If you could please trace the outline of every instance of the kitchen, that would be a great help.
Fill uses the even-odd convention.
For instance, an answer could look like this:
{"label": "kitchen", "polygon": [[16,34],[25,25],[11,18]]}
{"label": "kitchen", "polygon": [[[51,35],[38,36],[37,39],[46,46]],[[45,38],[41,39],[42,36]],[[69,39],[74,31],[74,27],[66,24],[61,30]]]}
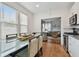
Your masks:
{"label": "kitchen", "polygon": [[[33,2],[29,3],[30,2],[26,3],[20,2],[22,3],[16,2],[11,3],[7,2],[6,3],[2,2],[4,3],[0,3],[0,9],[1,7],[0,12],[0,57],[10,57],[8,56],[13,57],[32,57],[36,56],[36,55],[40,50],[42,51],[42,48],[43,36],[41,34],[41,19],[45,19],[59,17],[61,18],[61,38],[60,42],[61,46],[63,46],[66,52],[72,57],[79,57],[79,51],[78,53],[79,47],[78,49],[79,43],[78,44],[79,40],[79,35],[78,37],[79,33],[79,3],[77,2],[72,2],[64,3],[66,2],[58,3],[60,2],[56,3],[55,2],[47,3],[48,4],[41,2],[40,4],[39,2],[37,3]],[[48,6],[47,11],[44,10],[47,8],[40,8],[38,4],[42,5],[45,4],[47,4],[43,6]],[[56,8],[53,8],[56,5],[59,5],[58,9]],[[21,51],[26,51],[25,55],[21,54],[24,53]],[[34,7],[32,5],[35,5],[36,5],[35,9],[33,9]],[[49,7],[50,5],[53,9],[53,10]],[[59,8],[59,7],[63,5],[63,7]],[[27,10],[29,9],[29,7],[31,11]],[[30,8],[28,5],[31,5]],[[42,12],[38,12],[40,11],[42,10]],[[33,10],[34,14],[32,12]],[[54,4],[52,5],[50,4]],[[42,53],[41,51],[41,55]],[[64,5],[65,4],[67,5]],[[38,9],[39,8],[41,9]],[[32,41],[33,40],[35,41]],[[31,8],[32,7],[32,9]]]}

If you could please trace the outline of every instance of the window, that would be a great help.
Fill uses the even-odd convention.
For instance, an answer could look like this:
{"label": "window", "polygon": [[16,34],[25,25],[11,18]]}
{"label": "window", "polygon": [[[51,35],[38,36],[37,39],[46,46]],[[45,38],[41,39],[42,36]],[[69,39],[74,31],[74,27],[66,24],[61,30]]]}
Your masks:
{"label": "window", "polygon": [[27,31],[28,25],[28,19],[27,15],[26,15],[22,13],[20,13],[20,33],[27,33],[28,29]]}
{"label": "window", "polygon": [[[4,52],[10,49],[11,49],[17,45],[18,45],[15,40],[17,39],[12,36],[16,36],[14,35],[11,36],[13,37],[9,36],[10,38],[10,39],[6,39],[7,36],[6,35],[10,34],[14,34],[18,33],[16,34],[23,33],[27,33],[28,29],[27,30],[28,26],[28,19],[27,15],[24,14],[13,8],[11,8],[11,7],[6,5],[2,3],[2,5],[0,2],[0,37],[2,40],[0,40],[1,41],[0,46],[1,50],[0,48],[0,52]],[[11,38],[12,38],[13,39],[11,39]],[[4,39],[5,40],[3,40],[3,39]],[[11,43],[10,44],[10,42],[11,42]],[[2,55],[2,54],[1,53],[1,55]]]}
{"label": "window", "polygon": [[[4,4],[0,5],[0,17],[1,19],[0,19],[0,27],[1,28],[0,31],[2,32],[0,34],[1,34],[1,38],[5,39],[7,34],[16,34],[16,33],[27,33],[28,30],[28,18],[27,15],[25,15],[24,13],[21,12],[18,12],[20,15],[19,15],[16,13],[16,9],[12,8]],[[17,21],[16,16],[19,20]],[[18,18],[17,15],[20,17]],[[17,15],[16,14],[17,14]],[[19,30],[20,29],[20,30]],[[17,31],[18,30],[18,31]]]}
{"label": "window", "polygon": [[49,22],[47,23],[43,23],[43,32],[47,32],[51,31],[51,23]]}
{"label": "window", "polygon": [[2,17],[2,4],[0,2],[0,21]]}
{"label": "window", "polygon": [[17,32],[17,28],[15,27],[17,27],[16,14],[16,10],[6,5],[2,4],[0,8],[1,12],[1,16],[0,19],[1,17],[0,21],[1,25],[0,23],[1,27],[0,26],[1,30],[1,36],[4,40],[5,39],[7,34],[16,34]]}
{"label": "window", "polygon": [[12,23],[16,23],[16,10],[8,6],[4,5],[3,6],[3,13],[4,17],[3,15],[4,20],[2,21]]}

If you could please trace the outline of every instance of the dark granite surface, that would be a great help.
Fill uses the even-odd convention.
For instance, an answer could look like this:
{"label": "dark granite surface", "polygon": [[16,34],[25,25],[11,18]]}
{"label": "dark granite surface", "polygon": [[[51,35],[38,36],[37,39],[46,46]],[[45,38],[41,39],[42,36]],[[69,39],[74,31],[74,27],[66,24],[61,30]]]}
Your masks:
{"label": "dark granite surface", "polygon": [[79,33],[78,35],[70,34],[65,33],[64,35],[67,35],[72,37],[78,40],[79,40]]}

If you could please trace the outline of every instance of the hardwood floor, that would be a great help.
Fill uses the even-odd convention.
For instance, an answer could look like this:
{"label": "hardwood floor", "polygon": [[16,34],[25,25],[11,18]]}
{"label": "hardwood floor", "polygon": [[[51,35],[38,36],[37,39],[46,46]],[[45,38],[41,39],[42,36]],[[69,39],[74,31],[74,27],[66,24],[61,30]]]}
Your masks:
{"label": "hardwood floor", "polygon": [[[69,54],[67,53],[66,52],[62,46],[60,44],[52,42],[52,39],[48,40],[47,42],[43,42],[43,51],[42,49],[43,53],[43,57],[69,57]],[[55,41],[55,40],[54,39],[54,41]]]}

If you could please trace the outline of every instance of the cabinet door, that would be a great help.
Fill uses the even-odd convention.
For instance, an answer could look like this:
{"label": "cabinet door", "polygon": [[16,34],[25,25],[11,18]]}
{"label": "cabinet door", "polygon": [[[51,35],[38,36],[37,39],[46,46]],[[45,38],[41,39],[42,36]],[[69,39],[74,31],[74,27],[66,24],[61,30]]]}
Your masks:
{"label": "cabinet door", "polygon": [[41,35],[39,38],[39,50],[42,46],[43,37]]}
{"label": "cabinet door", "polygon": [[69,40],[69,52],[72,57],[79,57],[79,51],[78,53],[79,47],[78,48],[79,45],[79,41],[76,39],[72,37],[70,37]]}
{"label": "cabinet door", "polygon": [[68,50],[71,56],[72,56],[72,51],[71,53],[72,47],[71,43],[72,44],[71,42],[73,42],[72,38],[73,40],[73,38],[69,36],[69,42],[68,40],[69,44],[68,42],[69,46],[68,44]]}
{"label": "cabinet door", "polygon": [[75,44],[75,49],[74,47],[75,51],[75,56],[78,57],[79,57],[79,40],[75,40],[77,41],[73,44]]}
{"label": "cabinet door", "polygon": [[74,56],[75,52],[74,54],[75,50],[74,52],[75,45],[73,44],[74,42],[74,40],[71,36],[69,39],[69,52],[71,56]]}
{"label": "cabinet door", "polygon": [[72,55],[72,56],[77,57],[79,57],[79,40],[78,40],[75,38],[73,38],[73,42],[71,46],[72,50],[71,49]]}
{"label": "cabinet door", "polygon": [[38,40],[39,39],[36,38],[32,39],[29,46],[30,56],[30,57],[34,57],[36,54],[38,50]]}

